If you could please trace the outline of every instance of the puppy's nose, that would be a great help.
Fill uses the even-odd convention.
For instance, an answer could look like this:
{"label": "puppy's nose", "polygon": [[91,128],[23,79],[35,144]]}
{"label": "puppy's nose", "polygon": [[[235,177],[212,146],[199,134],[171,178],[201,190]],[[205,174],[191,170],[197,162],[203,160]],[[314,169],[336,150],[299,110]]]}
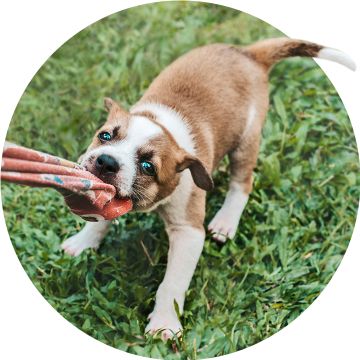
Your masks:
{"label": "puppy's nose", "polygon": [[97,158],[95,165],[98,173],[103,175],[108,174],[112,174],[116,173],[119,169],[120,167],[117,161],[112,157],[108,155],[104,154]]}

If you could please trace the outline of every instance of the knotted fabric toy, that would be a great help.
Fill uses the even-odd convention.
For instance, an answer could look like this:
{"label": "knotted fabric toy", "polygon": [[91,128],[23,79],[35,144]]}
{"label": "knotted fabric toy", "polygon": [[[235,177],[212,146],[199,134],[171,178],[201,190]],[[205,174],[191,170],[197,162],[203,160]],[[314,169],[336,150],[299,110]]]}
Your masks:
{"label": "knotted fabric toy", "polygon": [[74,214],[78,215],[88,221],[110,220],[120,216],[128,212],[132,209],[132,201],[127,198],[120,198],[116,196],[116,190],[114,186],[103,181],[84,169],[83,167],[73,162],[51,155],[6,142],[3,153],[1,168],[1,180],[34,187],[48,187],[53,188],[60,192],[64,197],[66,203]]}

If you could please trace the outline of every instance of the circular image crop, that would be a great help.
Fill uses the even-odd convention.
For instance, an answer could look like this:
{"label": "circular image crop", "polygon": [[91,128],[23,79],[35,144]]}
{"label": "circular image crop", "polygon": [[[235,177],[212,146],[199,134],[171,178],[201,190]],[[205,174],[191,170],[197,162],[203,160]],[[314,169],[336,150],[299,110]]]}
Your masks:
{"label": "circular image crop", "polygon": [[[85,152],[85,169],[115,187],[117,197],[129,197],[134,210],[109,222],[87,222],[74,215],[66,205],[62,195],[53,189],[24,186],[2,181],[1,188],[5,218],[11,240],[24,269],[38,290],[63,317],[93,338],[118,349],[147,357],[173,359],[211,358],[244,349],[272,335],[293,321],[315,300],[334,274],[346,250],[354,228],[360,192],[358,151],[352,127],[339,95],[324,73],[311,58],[286,56],[303,54],[313,57],[321,50],[315,46],[271,48],[244,51],[244,47],[265,39],[284,37],[281,32],[264,22],[243,12],[217,5],[193,2],[165,2],[140,6],[116,13],[93,24],[77,34],[58,49],[37,72],[19,101],[7,134],[7,141],[75,161]],[[195,48],[215,43],[220,44],[197,52],[150,84],[172,62]],[[130,111],[143,95],[146,101]],[[270,87],[263,91],[267,75]],[[261,127],[261,113],[267,119]],[[229,144],[237,134],[239,142]],[[270,104],[266,106],[267,92]]]}

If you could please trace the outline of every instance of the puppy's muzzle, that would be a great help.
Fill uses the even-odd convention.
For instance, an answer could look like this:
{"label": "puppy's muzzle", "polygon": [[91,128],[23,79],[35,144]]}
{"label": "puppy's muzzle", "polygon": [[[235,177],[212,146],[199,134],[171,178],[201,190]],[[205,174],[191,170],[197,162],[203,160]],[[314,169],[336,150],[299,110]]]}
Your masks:
{"label": "puppy's muzzle", "polygon": [[112,157],[110,155],[102,154],[96,159],[95,164],[95,175],[101,178],[112,176],[116,174],[120,169],[120,166],[118,162]]}

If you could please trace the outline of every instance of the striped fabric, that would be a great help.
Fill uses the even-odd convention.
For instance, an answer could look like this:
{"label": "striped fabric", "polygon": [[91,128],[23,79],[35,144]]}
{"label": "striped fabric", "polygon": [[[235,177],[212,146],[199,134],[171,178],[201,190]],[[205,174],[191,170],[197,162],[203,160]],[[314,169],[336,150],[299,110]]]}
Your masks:
{"label": "striped fabric", "polygon": [[64,197],[66,203],[74,214],[78,215],[88,221],[110,220],[120,216],[128,212],[132,209],[132,203],[130,199],[121,199],[116,196],[116,191],[115,187],[104,182],[77,164],[61,158],[6,142],[3,153],[1,168],[1,180],[36,187],[49,187],[58,190]]}

